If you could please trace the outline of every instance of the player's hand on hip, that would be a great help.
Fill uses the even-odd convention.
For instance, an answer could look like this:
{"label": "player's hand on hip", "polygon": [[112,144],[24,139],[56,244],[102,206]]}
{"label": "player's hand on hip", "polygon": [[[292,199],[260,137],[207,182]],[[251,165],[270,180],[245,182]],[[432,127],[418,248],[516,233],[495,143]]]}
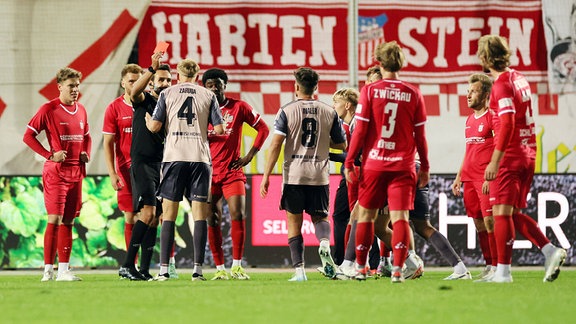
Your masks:
{"label": "player's hand on hip", "polygon": [[81,152],[80,155],[80,161],[84,163],[88,163],[90,160],[89,156],[88,156],[87,152]]}
{"label": "player's hand on hip", "polygon": [[58,162],[58,163],[62,162],[66,159],[67,153],[67,151],[63,150],[59,150],[61,151],[54,152],[50,158],[53,162]]}

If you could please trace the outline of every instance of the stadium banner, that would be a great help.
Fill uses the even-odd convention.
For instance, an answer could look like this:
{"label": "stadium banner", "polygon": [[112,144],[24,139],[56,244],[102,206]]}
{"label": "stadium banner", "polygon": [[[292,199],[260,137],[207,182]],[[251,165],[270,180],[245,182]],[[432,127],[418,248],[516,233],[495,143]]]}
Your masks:
{"label": "stadium banner", "polygon": [[300,66],[310,66],[320,73],[324,80],[344,81],[348,74],[347,52],[347,1],[311,1],[299,0],[287,2],[279,1],[260,1],[246,0],[233,2],[220,0],[210,1],[166,1],[158,0],[152,2],[142,21],[141,30],[138,40],[140,62],[148,62],[158,41],[166,41],[171,43],[164,58],[169,65],[174,66],[183,58],[192,58],[197,60],[203,70],[213,67],[224,68],[233,79],[247,81],[251,80],[264,81],[293,80],[293,71]]}
{"label": "stadium banner", "polygon": [[[369,39],[377,38],[381,41],[390,41],[395,40],[403,47],[408,65],[401,70],[402,78],[410,82],[422,84],[462,83],[471,73],[480,72],[476,51],[478,38],[486,34],[496,34],[509,38],[512,54],[511,65],[524,73],[532,83],[545,80],[546,52],[537,47],[543,36],[541,1],[388,1],[366,0],[359,2],[359,24],[368,31],[359,33],[359,46],[375,47],[369,45]],[[368,66],[361,63],[370,61],[371,51],[367,48],[364,55],[360,55],[359,60],[361,70],[365,70]],[[366,28],[371,21],[372,28]],[[382,35],[377,28],[382,28]]]}
{"label": "stadium banner", "polygon": [[[6,0],[0,12],[0,25],[9,32],[0,34],[0,49],[4,54],[0,64],[4,72],[0,84],[0,145],[4,154],[0,155],[0,175],[41,174],[43,159],[31,151],[21,140],[27,123],[40,105],[56,95],[55,73],[60,67],[71,66],[83,72],[80,101],[87,109],[93,143],[92,158],[86,169],[90,175],[107,174],[103,154],[101,128],[105,107],[120,94],[119,73],[124,64],[138,60],[143,67],[149,66],[151,53],[158,40],[166,40],[170,45],[164,59],[173,66],[180,58],[197,56],[203,69],[218,66],[228,70],[231,76],[227,89],[228,96],[245,100],[263,115],[263,119],[271,127],[278,108],[294,99],[293,68],[306,64],[320,71],[318,99],[331,104],[333,93],[342,86],[348,86],[348,2],[344,0],[303,1],[221,1],[150,0],[128,1],[97,0],[70,11],[71,22],[76,28],[62,33],[60,22],[49,18],[59,15],[57,1],[33,2]],[[539,135],[537,173],[573,172],[576,167],[576,116],[571,108],[576,100],[576,93],[568,91],[568,77],[561,80],[564,91],[548,83],[554,75],[552,62],[547,63],[552,54],[561,53],[570,35],[566,24],[571,18],[572,4],[565,1],[387,1],[363,0],[359,2],[358,33],[358,72],[360,81],[365,79],[365,69],[373,64],[371,53],[380,42],[396,39],[406,51],[408,63],[400,77],[415,83],[423,93],[428,115],[427,131],[430,150],[431,171],[435,173],[457,173],[465,148],[463,139],[465,118],[470,112],[466,105],[467,74],[479,71],[475,56],[477,39],[483,33],[499,33],[509,38],[513,50],[512,67],[526,73],[531,82],[533,107]],[[245,171],[254,174],[262,173],[269,140]],[[558,55],[563,75],[571,76],[571,55]],[[246,126],[244,144],[251,143],[254,136]],[[542,11],[551,18],[554,24],[546,24]],[[331,173],[338,173],[338,166],[332,165]]]}
{"label": "stadium banner", "polygon": [[[42,104],[57,97],[59,93],[55,79],[58,69],[68,66],[83,73],[80,88],[81,96],[79,100],[86,108],[93,142],[92,162],[87,165],[87,171],[91,174],[107,174],[101,143],[104,112],[108,104],[120,94],[120,72],[130,57],[139,28],[139,22],[151,0],[110,0],[84,1],[78,6],[69,6],[60,0],[35,1],[3,0],[0,12],[0,49],[2,53],[0,85],[0,149],[0,175],[41,174],[43,159],[24,144],[22,140],[27,124]],[[39,138],[42,142],[45,137],[43,133]],[[55,18],[65,15],[65,20]]]}
{"label": "stadium banner", "polygon": [[546,41],[548,52],[548,77],[551,93],[576,93],[576,1],[572,0],[542,0],[542,10],[545,27]]}
{"label": "stadium banner", "polygon": [[[40,177],[0,176],[0,268],[40,268],[43,264],[43,235],[47,220],[44,204]],[[108,177],[89,176],[83,182],[83,205],[80,216],[76,219],[73,234],[74,240],[71,264],[75,267],[113,268],[120,265],[125,255],[124,217],[117,207],[116,193],[112,188]],[[247,189],[247,233],[245,251],[245,260],[249,266],[286,266],[290,264],[290,256],[287,241],[285,212],[279,210],[281,175],[272,175],[270,193],[266,200],[259,197],[260,176],[248,176]],[[536,220],[551,242],[568,250],[567,264],[574,264],[576,237],[576,204],[572,198],[576,188],[576,174],[535,175],[525,212]],[[444,234],[467,265],[482,265],[483,261],[473,223],[465,214],[462,199],[452,195],[450,187],[454,179],[454,175],[432,175],[430,183],[430,205],[431,223]],[[179,267],[193,267],[193,253],[190,205],[182,202],[176,222],[176,259]],[[518,265],[541,265],[545,262],[539,250],[517,234],[512,261]],[[303,230],[308,264],[312,265],[321,262],[317,258],[317,241],[309,216],[305,214]],[[436,250],[421,238],[416,237],[416,249],[427,265],[443,266],[447,265]],[[224,252],[227,264],[231,263],[230,217],[226,205],[223,218]],[[341,176],[332,174],[330,182],[331,206]],[[210,249],[206,247],[205,265],[213,265]],[[153,262],[158,262],[159,242],[154,255]]]}

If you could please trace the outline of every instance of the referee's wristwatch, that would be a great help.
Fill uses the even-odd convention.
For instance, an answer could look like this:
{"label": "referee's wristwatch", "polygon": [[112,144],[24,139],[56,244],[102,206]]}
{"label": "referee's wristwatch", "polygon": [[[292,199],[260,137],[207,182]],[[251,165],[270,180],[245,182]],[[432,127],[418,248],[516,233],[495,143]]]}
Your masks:
{"label": "referee's wristwatch", "polygon": [[157,71],[151,66],[149,66],[148,68],[148,72],[149,71],[153,74]]}

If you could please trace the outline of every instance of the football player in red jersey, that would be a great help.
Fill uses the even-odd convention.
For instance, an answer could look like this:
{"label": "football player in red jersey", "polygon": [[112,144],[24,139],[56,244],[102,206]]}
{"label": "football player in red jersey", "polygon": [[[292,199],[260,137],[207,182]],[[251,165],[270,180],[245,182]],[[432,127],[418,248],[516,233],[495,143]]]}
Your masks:
{"label": "football player in red jersey", "polygon": [[515,237],[515,229],[537,244],[546,258],[544,282],[553,281],[559,276],[560,268],[566,258],[566,251],[551,244],[531,217],[520,212],[527,206],[527,199],[534,172],[536,151],[535,128],[532,113],[530,84],[520,72],[509,68],[511,52],[505,38],[497,35],[485,35],[479,39],[477,55],[483,68],[489,71],[494,79],[490,100],[490,108],[494,113],[493,121],[495,134],[494,141],[495,147],[490,160],[485,170],[485,180],[490,181],[490,197],[495,223],[495,237],[498,255],[497,269],[490,282],[507,283],[512,282],[511,268],[512,250]]}
{"label": "football player in red jersey", "polygon": [[130,167],[131,163],[130,152],[132,140],[132,129],[133,109],[130,94],[133,85],[139,78],[142,74],[142,68],[136,64],[126,64],[121,72],[121,86],[124,90],[123,94],[112,101],[106,108],[103,125],[103,144],[105,161],[112,186],[117,193],[118,208],[124,213],[125,221],[124,233],[126,245],[126,249],[128,249],[133,227],[136,220],[132,200],[132,190],[130,176]]}
{"label": "football player in red jersey", "polygon": [[[75,218],[79,215],[82,203],[82,180],[86,174],[85,164],[90,160],[91,140],[86,110],[84,106],[78,102],[81,73],[71,68],[64,68],[58,71],[56,78],[59,91],[59,97],[43,104],[29,122],[23,140],[32,150],[46,159],[42,174],[45,205],[48,215],[48,221],[44,236],[44,260],[45,266],[42,281],[77,281],[82,280],[70,271],[69,266],[70,255],[72,250],[72,229]],[[36,137],[44,130],[48,141],[49,149],[45,148]],[[57,249],[59,262],[57,275],[55,278],[53,265]]]}
{"label": "football player in red jersey", "polygon": [[492,275],[497,265],[497,256],[494,232],[494,221],[488,195],[489,189],[489,183],[484,180],[484,170],[489,162],[494,148],[493,137],[492,113],[489,109],[488,101],[493,81],[485,74],[474,74],[469,77],[469,84],[467,98],[468,107],[474,112],[468,116],[465,127],[466,149],[464,159],[451,188],[455,196],[463,196],[465,208],[468,216],[473,219],[478,235],[481,249],[487,266],[477,278],[482,279]]}
{"label": "football player in red jersey", "polygon": [[[356,261],[358,268],[356,279],[365,279],[366,275],[365,267],[368,251],[374,236],[374,221],[378,211],[388,201],[393,230],[392,243],[394,258],[394,265],[391,282],[403,282],[401,270],[407,255],[410,237],[409,216],[408,211],[414,207],[414,195],[417,183],[422,187],[428,183],[429,177],[428,152],[424,126],[426,121],[426,115],[423,98],[419,90],[412,85],[398,79],[398,74],[404,63],[404,56],[401,49],[396,42],[387,42],[379,45],[374,53],[382,68],[383,80],[366,86],[362,89],[356,113],[356,127],[345,163],[345,172],[348,182],[353,181],[354,165],[355,156],[362,150],[362,170],[359,180],[359,211],[356,238]],[[414,166],[416,150],[420,155],[421,166],[417,176]],[[383,191],[387,199],[381,199]]]}
{"label": "football player in red jersey", "polygon": [[[212,212],[208,220],[208,234],[209,245],[212,252],[217,270],[212,280],[228,280],[228,275],[225,268],[222,244],[223,239],[221,230],[223,199],[226,199],[231,219],[231,229],[233,260],[230,273],[232,278],[242,280],[250,279],[241,264],[246,233],[245,226],[246,212],[245,214],[246,194],[245,188],[246,178],[243,171],[243,167],[249,164],[255,155],[261,148],[269,133],[268,127],[259,114],[247,103],[241,100],[226,97],[225,93],[228,77],[225,70],[214,68],[206,71],[202,77],[202,84],[216,95],[225,124],[225,132],[222,136],[214,134],[213,127],[209,127],[209,142],[212,159],[213,172],[211,189],[212,195]],[[244,157],[240,153],[244,122],[257,131],[257,135],[249,151]]]}

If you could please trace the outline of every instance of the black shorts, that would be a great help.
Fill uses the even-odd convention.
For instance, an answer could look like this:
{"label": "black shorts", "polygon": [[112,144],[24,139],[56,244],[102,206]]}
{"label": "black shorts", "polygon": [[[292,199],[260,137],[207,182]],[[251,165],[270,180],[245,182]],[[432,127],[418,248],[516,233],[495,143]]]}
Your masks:
{"label": "black shorts", "polygon": [[144,205],[155,206],[161,208],[156,196],[156,191],[160,182],[160,172],[161,162],[140,162],[132,161],[130,169],[133,203],[134,211],[139,211]]}
{"label": "black shorts", "polygon": [[280,204],[280,208],[294,214],[300,214],[304,211],[313,216],[328,216],[329,200],[329,186],[294,185],[286,184],[283,187],[282,195]]}
{"label": "black shorts", "polygon": [[414,210],[409,211],[410,219],[417,220],[430,220],[429,203],[429,186],[427,185],[422,188],[417,188],[416,191],[414,203]]}
{"label": "black shorts", "polygon": [[158,191],[160,197],[173,201],[182,201],[184,194],[186,194],[187,198],[192,201],[209,202],[210,200],[212,170],[210,165],[202,162],[183,162],[178,161],[174,162],[166,162],[162,163],[162,177]]}

